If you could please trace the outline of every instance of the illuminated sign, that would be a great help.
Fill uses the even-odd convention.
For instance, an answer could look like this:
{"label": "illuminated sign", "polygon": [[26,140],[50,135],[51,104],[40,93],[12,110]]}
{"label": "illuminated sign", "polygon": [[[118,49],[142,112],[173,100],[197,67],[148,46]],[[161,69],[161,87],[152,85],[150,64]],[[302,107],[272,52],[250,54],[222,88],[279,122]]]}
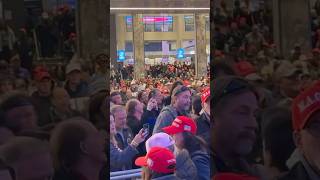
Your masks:
{"label": "illuminated sign", "polygon": [[[144,16],[143,18],[143,22],[146,23],[166,23],[170,24],[173,23],[173,16]],[[128,24],[132,24],[133,19],[132,16],[126,16],[126,23]]]}
{"label": "illuminated sign", "polygon": [[118,50],[117,53],[117,60],[118,62],[122,62],[126,59],[125,55],[126,57],[125,52],[125,50]]}
{"label": "illuminated sign", "polygon": [[185,50],[183,48],[179,48],[178,50],[177,48],[177,57],[176,55],[177,59],[184,59],[185,57]]}

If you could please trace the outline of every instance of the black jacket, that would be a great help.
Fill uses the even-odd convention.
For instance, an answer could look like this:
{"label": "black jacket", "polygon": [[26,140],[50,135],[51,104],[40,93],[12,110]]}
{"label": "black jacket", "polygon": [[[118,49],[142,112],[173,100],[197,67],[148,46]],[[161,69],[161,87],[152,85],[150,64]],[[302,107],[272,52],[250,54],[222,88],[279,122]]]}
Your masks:
{"label": "black jacket", "polygon": [[149,131],[150,133],[148,134],[152,134],[158,115],[159,117],[160,111],[156,110],[149,111],[146,109],[145,109],[141,119],[142,124],[146,124],[147,122],[149,125]]}
{"label": "black jacket", "polygon": [[138,134],[142,127],[142,124],[141,123],[136,117],[128,115],[127,118],[127,124],[130,128],[133,134],[134,137],[137,133]]}
{"label": "black jacket", "polygon": [[196,119],[197,129],[197,135],[204,139],[205,141],[209,143],[210,141],[211,143],[210,138],[210,119],[208,119],[205,113],[203,113],[199,116],[200,117]]}
{"label": "black jacket", "polygon": [[302,163],[300,162],[296,164],[289,172],[282,176],[278,178],[276,179],[278,180],[312,180],[309,177],[309,176]]}
{"label": "black jacket", "polygon": [[115,138],[117,142],[118,146],[121,150],[125,149],[128,145],[129,144],[130,144],[134,137],[130,128],[124,128],[123,131],[123,137],[124,135],[123,139],[119,133],[118,132],[115,136]]}

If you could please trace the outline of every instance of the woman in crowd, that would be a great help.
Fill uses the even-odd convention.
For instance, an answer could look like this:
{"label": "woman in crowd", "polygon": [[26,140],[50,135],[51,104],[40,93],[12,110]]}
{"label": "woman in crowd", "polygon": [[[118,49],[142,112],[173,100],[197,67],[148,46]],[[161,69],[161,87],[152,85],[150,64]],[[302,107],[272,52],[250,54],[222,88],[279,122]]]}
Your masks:
{"label": "woman in crowd", "polygon": [[209,180],[210,178],[210,165],[209,156],[207,152],[207,146],[203,139],[200,138],[196,136],[195,135],[197,131],[196,123],[190,118],[183,116],[179,116],[173,121],[172,125],[164,128],[163,129],[166,133],[172,135],[174,140],[175,140],[175,146],[177,147],[178,151],[185,149],[189,152],[191,158],[197,169],[198,179],[201,180]]}

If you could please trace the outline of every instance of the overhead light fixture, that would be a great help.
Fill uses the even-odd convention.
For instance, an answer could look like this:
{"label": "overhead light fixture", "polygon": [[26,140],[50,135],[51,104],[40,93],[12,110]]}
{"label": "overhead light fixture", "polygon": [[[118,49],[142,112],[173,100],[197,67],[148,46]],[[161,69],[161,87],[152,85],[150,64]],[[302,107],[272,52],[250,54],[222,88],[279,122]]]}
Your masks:
{"label": "overhead light fixture", "polygon": [[139,7],[141,8],[137,7],[136,8],[128,7],[113,8],[111,6],[110,10],[192,10],[190,11],[195,10],[210,10],[210,8],[147,8]]}

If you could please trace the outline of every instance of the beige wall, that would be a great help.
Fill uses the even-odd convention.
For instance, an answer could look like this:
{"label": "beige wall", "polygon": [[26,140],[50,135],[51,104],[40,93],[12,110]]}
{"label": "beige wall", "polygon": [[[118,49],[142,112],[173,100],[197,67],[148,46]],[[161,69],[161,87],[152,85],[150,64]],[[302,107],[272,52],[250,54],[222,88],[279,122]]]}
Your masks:
{"label": "beige wall", "polygon": [[[183,16],[188,14],[176,15],[175,13],[174,17],[173,32],[145,32],[144,35],[144,40],[146,41],[161,40],[167,40],[176,41],[177,43],[177,48],[181,47],[182,41],[195,39],[195,31],[191,32],[185,32],[184,18],[185,17]],[[116,22],[117,30],[117,45],[118,49],[124,49],[125,45],[125,41],[132,41],[133,37],[132,32],[126,32],[125,16],[127,16],[127,14],[123,14],[119,15],[118,13],[117,18],[117,24]],[[210,42],[210,32],[206,33],[207,44],[211,43]]]}

